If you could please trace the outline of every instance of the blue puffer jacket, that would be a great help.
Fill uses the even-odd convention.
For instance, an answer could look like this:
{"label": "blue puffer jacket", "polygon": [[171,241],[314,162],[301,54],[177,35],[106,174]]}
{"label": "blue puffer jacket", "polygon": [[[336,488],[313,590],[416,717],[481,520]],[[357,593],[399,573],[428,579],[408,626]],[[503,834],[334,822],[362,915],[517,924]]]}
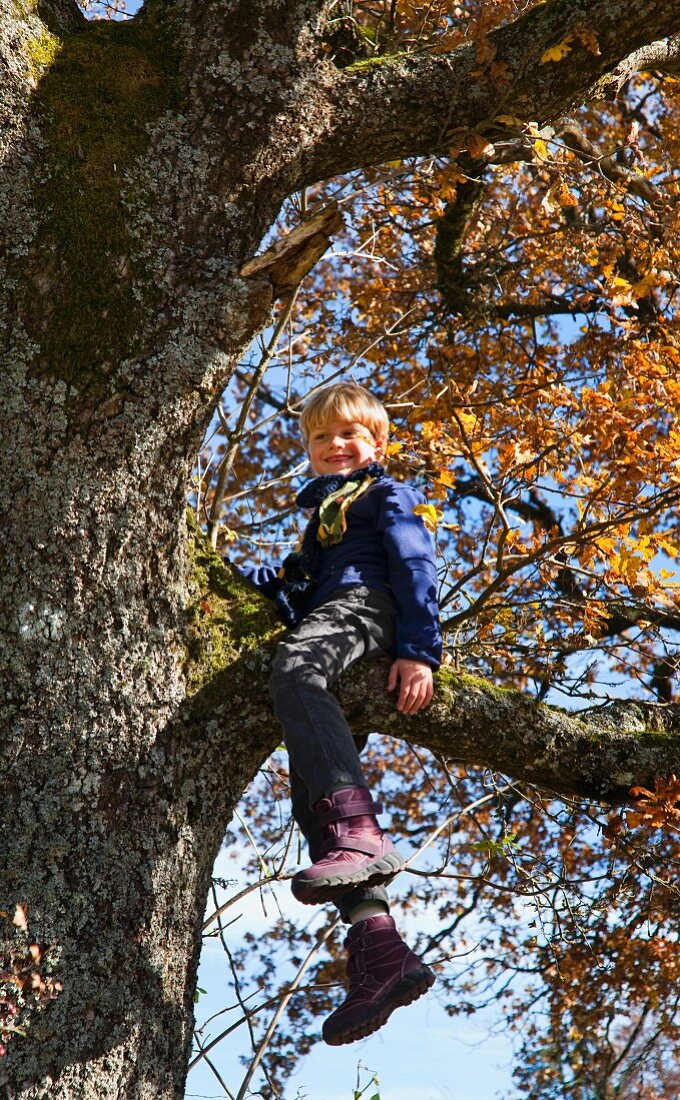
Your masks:
{"label": "blue puffer jacket", "polygon": [[[435,668],[439,667],[442,651],[437,602],[438,585],[433,542],[420,516],[414,514],[414,507],[425,502],[422,494],[384,474],[349,507],[347,514],[347,528],[341,543],[321,550],[319,572],[304,609],[306,615],[323,603],[336,588],[359,585],[392,593],[397,608],[395,656],[402,658],[423,661]],[[284,583],[273,566],[237,566],[239,572],[269,598],[275,598]]]}

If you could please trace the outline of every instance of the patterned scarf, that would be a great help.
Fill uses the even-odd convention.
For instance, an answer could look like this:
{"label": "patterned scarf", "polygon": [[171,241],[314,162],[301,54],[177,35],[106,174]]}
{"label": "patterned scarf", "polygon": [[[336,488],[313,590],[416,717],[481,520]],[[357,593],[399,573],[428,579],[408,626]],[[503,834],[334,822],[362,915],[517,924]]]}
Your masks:
{"label": "patterned scarf", "polygon": [[347,527],[346,513],[352,503],[378,479],[385,475],[384,467],[376,461],[347,475],[328,474],[317,477],[304,486],[296,498],[297,505],[303,508],[315,508],[314,512],[304,531],[299,550],[288,555],[284,561],[279,574],[285,583],[276,598],[279,616],[287,626],[294,627],[301,621],[308,598],[318,583],[323,549],[340,543]]}

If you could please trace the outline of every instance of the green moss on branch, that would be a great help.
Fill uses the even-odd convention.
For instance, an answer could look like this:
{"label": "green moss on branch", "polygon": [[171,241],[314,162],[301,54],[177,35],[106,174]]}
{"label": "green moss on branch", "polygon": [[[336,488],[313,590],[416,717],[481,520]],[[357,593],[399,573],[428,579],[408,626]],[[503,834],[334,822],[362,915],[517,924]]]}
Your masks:
{"label": "green moss on branch", "polygon": [[189,697],[193,696],[245,653],[267,645],[282,631],[271,604],[229,567],[212,548],[190,511],[188,517],[189,590],[190,600],[187,610],[186,651],[185,672]]}
{"label": "green moss on branch", "polygon": [[30,74],[36,85],[42,76],[55,62],[61,46],[59,39],[48,31],[44,31],[41,35],[29,38],[26,43],[26,50],[29,58]]}
{"label": "green moss on branch", "polygon": [[344,71],[350,73],[368,72],[376,70],[387,63],[395,63],[408,58],[413,58],[417,55],[403,51],[394,54],[375,56],[358,60],[347,66]]}

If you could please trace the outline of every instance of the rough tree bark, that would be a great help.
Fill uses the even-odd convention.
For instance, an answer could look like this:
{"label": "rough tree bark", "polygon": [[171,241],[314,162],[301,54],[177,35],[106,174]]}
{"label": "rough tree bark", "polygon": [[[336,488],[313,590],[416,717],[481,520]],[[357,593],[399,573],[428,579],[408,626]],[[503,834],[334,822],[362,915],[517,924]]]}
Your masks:
{"label": "rough tree bark", "polygon": [[[301,186],[365,163],[445,149],[457,130],[488,127],[499,110],[544,123],[617,81],[633,50],[671,66],[678,63],[675,46],[652,44],[680,30],[680,0],[551,0],[496,34],[497,58],[508,65],[501,95],[465,47],[448,56],[397,57],[337,71],[321,45],[327,0],[149,0],[142,14],[126,26],[88,25],[70,0],[0,0],[0,229],[1,419],[0,726],[1,908],[27,905],[32,936],[47,946],[64,988],[60,997],[33,1015],[30,1032],[0,1063],[0,1082],[9,1098],[159,1100],[182,1097],[188,1058],[200,924],[214,856],[234,804],[275,742],[263,684],[272,621],[257,600],[223,574],[205,549],[189,556],[184,497],[189,467],[220,392],[252,337],[268,323],[274,291],[265,270],[241,276],[288,194]],[[487,693],[460,682],[443,691],[429,722],[408,724],[408,735],[468,761],[485,761],[521,775],[520,761],[488,743],[496,720]],[[574,721],[541,714],[523,773],[553,786],[615,795],[628,764],[593,755],[587,786],[560,755]],[[585,19],[598,35],[600,55],[574,48],[568,65],[537,65],[542,52]],[[650,778],[677,748],[677,730],[648,741],[635,777]],[[529,704],[506,696],[503,722],[527,721]],[[606,748],[612,730],[604,724],[598,735]]]}

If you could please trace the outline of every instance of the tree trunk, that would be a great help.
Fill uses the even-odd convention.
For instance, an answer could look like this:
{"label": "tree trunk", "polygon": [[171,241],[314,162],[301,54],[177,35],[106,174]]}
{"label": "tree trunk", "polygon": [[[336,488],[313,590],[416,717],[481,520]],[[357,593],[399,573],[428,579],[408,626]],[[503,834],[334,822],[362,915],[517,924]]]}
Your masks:
{"label": "tree trunk", "polygon": [[[177,93],[163,65],[124,31],[92,26],[60,44],[34,16],[5,4],[1,55],[10,75],[3,90],[3,147],[2,396],[0,613],[4,625],[0,663],[0,812],[3,866],[0,909],[27,908],[30,940],[47,949],[44,973],[59,979],[64,989],[54,1001],[30,1010],[29,1039],[10,1043],[0,1076],[11,1097],[182,1097],[189,1052],[201,921],[213,862],[231,809],[259,764],[263,752],[254,739],[245,752],[197,766],[193,747],[211,735],[204,718],[182,721],[181,708],[192,673],[190,645],[196,647],[195,564],[187,558],[185,507],[189,465],[211,414],[215,394],[252,335],[269,316],[270,295],[230,274],[205,279],[205,302],[179,285],[180,248],[170,245],[166,204],[187,202],[178,179],[164,178],[164,194],[132,217],[122,214],[140,155],[151,178],[161,181],[160,160],[169,156],[172,136],[162,125],[146,137]],[[231,228],[233,248],[252,248],[252,217]],[[215,321],[216,301],[225,318],[234,307],[228,334]],[[225,633],[222,661],[237,655]],[[150,223],[144,239],[138,229],[143,215]],[[59,55],[47,76],[42,71],[56,51]],[[190,227],[182,247],[196,247]],[[114,113],[108,132],[97,128]]]}

